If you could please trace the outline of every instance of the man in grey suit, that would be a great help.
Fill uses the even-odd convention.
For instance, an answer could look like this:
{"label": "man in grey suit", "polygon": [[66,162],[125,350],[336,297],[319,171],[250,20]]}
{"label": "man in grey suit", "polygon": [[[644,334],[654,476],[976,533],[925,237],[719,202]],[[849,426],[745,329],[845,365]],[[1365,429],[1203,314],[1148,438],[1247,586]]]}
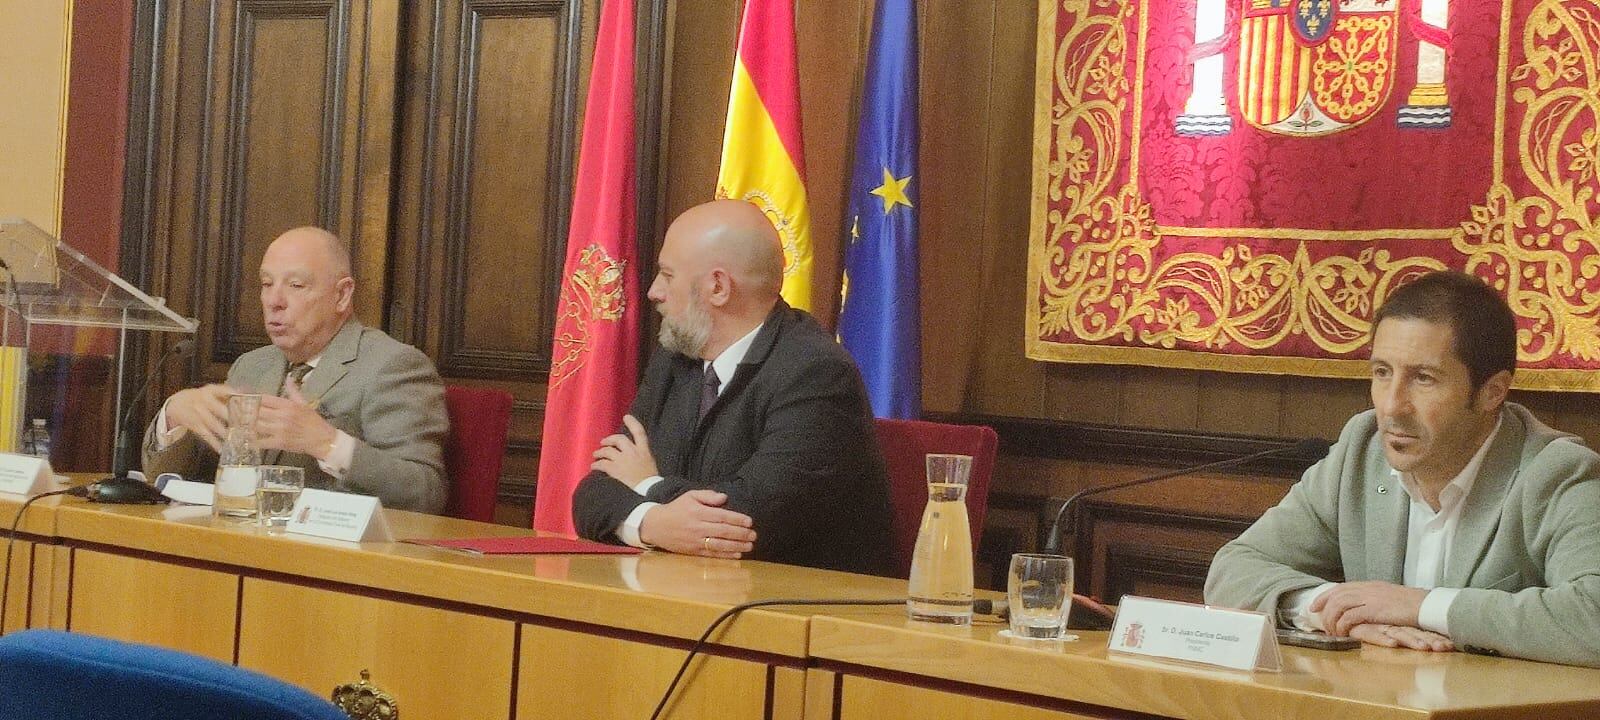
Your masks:
{"label": "man in grey suit", "polygon": [[256,428],[266,464],[296,465],[306,470],[307,486],[378,496],[386,507],[436,513],[443,509],[447,499],[441,445],[448,428],[442,383],[431,361],[422,353],[353,318],[354,285],[348,252],[337,237],[322,229],[307,227],[286,231],[268,247],[260,267],[261,300],[266,330],[273,344],[241,355],[230,369],[225,383],[183,390],[170,397],[147,431],[143,459],[145,473],[176,472],[198,479],[208,479],[217,463],[221,440],[226,434],[228,396],[239,392],[263,395]]}
{"label": "man in grey suit", "polygon": [[1327,457],[1311,468],[1279,504],[1216,554],[1206,585],[1207,603],[1275,613],[1282,623],[1386,646],[1442,651],[1456,649],[1600,667],[1600,456],[1573,436],[1550,429],[1521,406],[1506,401],[1517,354],[1515,319],[1502,297],[1473,276],[1453,272],[1431,273],[1396,291],[1375,315],[1370,366],[1373,409],[1351,419]]}

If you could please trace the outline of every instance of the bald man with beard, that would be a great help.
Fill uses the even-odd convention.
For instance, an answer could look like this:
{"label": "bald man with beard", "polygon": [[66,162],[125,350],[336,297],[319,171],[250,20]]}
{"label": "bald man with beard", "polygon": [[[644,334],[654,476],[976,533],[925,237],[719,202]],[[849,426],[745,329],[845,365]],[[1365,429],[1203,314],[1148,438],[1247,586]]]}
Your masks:
{"label": "bald man with beard", "polygon": [[853,360],[813,318],[780,299],[784,258],[777,233],[762,211],[743,201],[721,200],[686,210],[668,229],[649,297],[661,314],[660,348],[652,357],[621,432],[602,441],[590,473],[574,492],[573,509],[577,531],[586,538],[711,557],[752,559],[866,573],[886,573],[890,554],[888,482],[863,384]]}
{"label": "bald man with beard", "polygon": [[432,513],[442,512],[447,501],[442,445],[448,427],[442,383],[431,360],[422,352],[358,321],[353,312],[354,287],[348,251],[338,237],[321,228],[301,227],[282,233],[265,251],[258,274],[265,329],[273,344],[240,355],[230,369],[225,383],[181,390],[170,397],[146,432],[143,459],[145,473],[176,472],[202,482],[212,479],[227,421],[226,399],[237,392],[263,395],[256,428],[265,463],[303,467],[307,486],[376,496],[388,507]]}

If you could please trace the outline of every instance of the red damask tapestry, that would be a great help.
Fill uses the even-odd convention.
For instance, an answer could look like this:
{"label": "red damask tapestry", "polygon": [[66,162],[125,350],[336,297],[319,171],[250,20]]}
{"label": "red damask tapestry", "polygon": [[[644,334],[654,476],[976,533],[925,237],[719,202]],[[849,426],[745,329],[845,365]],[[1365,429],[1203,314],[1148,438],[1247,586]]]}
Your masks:
{"label": "red damask tapestry", "polygon": [[1475,273],[1505,294],[1519,319],[1520,388],[1600,391],[1600,197],[1600,0],[1043,0],[1040,12],[1027,350],[1032,359],[1345,377],[1365,377],[1370,317],[1391,290],[1425,272],[1446,267]]}

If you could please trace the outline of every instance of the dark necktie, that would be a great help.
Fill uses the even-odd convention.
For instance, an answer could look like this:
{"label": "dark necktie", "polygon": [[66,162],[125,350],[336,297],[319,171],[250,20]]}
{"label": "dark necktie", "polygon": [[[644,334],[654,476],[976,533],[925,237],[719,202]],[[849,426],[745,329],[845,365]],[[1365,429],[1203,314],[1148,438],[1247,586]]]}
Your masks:
{"label": "dark necktie", "polygon": [[282,389],[281,395],[287,396],[289,388],[291,384],[298,389],[302,389],[304,377],[313,369],[311,365],[304,363],[297,363],[288,368],[284,385]]}
{"label": "dark necktie", "polygon": [[720,385],[720,379],[712,366],[707,366],[704,370],[701,399],[699,409],[699,418],[703,419],[715,403],[718,397]]}

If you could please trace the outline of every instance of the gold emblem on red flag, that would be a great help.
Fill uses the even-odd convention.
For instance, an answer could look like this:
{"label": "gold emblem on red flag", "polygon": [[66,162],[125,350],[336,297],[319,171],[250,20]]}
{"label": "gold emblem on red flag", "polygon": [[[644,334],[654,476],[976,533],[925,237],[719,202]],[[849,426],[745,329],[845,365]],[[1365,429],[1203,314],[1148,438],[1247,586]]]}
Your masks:
{"label": "gold emblem on red flag", "polygon": [[623,279],[626,261],[612,258],[605,248],[592,243],[580,251],[577,265],[563,283],[558,305],[559,309],[555,325],[553,352],[549,381],[552,391],[582,368],[592,341],[592,322],[614,322],[623,318],[626,308]]}

